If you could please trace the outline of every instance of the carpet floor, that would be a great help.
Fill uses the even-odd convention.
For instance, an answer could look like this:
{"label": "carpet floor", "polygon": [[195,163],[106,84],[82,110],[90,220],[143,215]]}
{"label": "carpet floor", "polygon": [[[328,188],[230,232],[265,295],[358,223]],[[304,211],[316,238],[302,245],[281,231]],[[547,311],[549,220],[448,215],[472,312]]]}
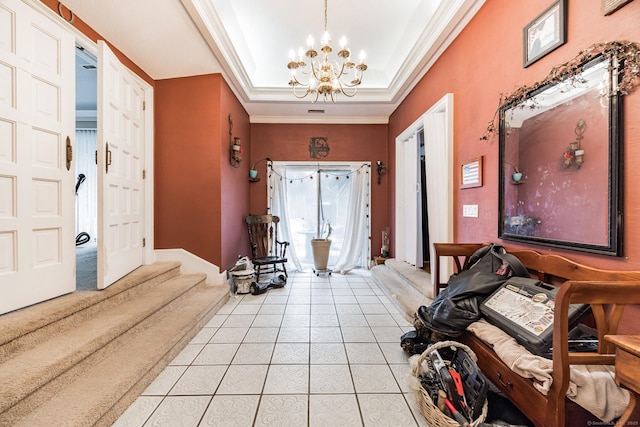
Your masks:
{"label": "carpet floor", "polygon": [[97,245],[94,243],[88,243],[77,247],[76,248],[76,290],[95,290],[97,287]]}

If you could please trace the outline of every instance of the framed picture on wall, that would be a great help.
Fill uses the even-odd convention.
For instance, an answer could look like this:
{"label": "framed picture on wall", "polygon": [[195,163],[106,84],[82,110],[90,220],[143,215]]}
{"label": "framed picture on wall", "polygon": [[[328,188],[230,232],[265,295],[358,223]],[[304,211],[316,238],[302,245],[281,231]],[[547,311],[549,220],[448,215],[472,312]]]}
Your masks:
{"label": "framed picture on wall", "polygon": [[611,14],[626,4],[633,0],[601,0],[601,9],[604,16]]}
{"label": "framed picture on wall", "polygon": [[483,185],[482,176],[483,178],[483,156],[481,156],[462,164],[461,169],[461,189],[469,188],[480,187]]}
{"label": "framed picture on wall", "polygon": [[566,0],[556,0],[550,6],[527,25],[523,28],[523,67],[527,67],[543,57],[560,46],[566,43]]}

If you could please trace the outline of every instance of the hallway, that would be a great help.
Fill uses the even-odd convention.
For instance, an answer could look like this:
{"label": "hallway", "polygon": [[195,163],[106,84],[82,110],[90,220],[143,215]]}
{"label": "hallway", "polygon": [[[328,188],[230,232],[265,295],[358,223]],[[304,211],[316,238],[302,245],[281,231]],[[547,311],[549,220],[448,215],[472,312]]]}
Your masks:
{"label": "hallway", "polygon": [[262,295],[239,295],[228,302],[117,421],[113,426],[297,426],[342,426],[426,425],[405,383],[405,377],[409,370],[406,356],[399,344],[402,333],[413,328],[379,288],[366,270],[355,270],[346,275],[316,276],[310,273],[292,273],[286,287],[273,289]]}

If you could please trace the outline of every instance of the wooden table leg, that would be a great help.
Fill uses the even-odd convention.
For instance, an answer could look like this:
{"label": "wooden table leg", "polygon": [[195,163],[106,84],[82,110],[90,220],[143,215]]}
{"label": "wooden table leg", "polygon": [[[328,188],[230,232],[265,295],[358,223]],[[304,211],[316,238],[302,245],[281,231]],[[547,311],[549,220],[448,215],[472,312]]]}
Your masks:
{"label": "wooden table leg", "polygon": [[635,426],[640,426],[640,407],[636,406],[639,400],[637,394],[630,390],[630,397],[629,404],[625,412],[620,418],[616,424],[616,427]]}

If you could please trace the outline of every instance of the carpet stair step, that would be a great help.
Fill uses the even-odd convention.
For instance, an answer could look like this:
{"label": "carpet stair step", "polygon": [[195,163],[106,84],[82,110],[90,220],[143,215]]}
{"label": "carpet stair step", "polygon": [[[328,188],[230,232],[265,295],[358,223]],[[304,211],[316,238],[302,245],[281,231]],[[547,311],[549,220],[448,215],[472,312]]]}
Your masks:
{"label": "carpet stair step", "polygon": [[94,425],[99,419],[116,418],[126,408],[228,299],[228,286],[207,286],[204,282],[206,276],[201,274],[171,275],[169,279],[151,286],[145,286],[133,292],[121,291],[113,294],[127,294],[115,306],[109,297],[94,305],[106,304],[108,308],[91,308],[95,316],[70,323],[40,342],[13,352],[11,357],[0,364],[0,425],[70,425]]}
{"label": "carpet stair step", "polygon": [[228,299],[228,289],[224,287],[206,287],[199,290],[188,297],[178,306],[154,322],[154,326],[130,335],[109,357],[90,367],[86,372],[72,380],[50,399],[21,417],[12,421],[11,426],[38,426],[63,425],[71,427],[78,426],[110,426],[148,386],[155,378],[209,320]]}
{"label": "carpet stair step", "polygon": [[402,262],[395,259],[389,259],[383,264],[374,266],[371,270],[371,276],[381,288],[387,297],[394,301],[407,320],[413,322],[414,313],[422,305],[428,305],[433,301],[432,294],[431,276],[428,272],[417,268],[405,262]]}
{"label": "carpet stair step", "polygon": [[37,390],[40,395],[44,392],[43,388],[51,388],[47,384],[70,369],[79,367],[79,363],[90,363],[89,357],[102,350],[108,351],[107,345],[130,329],[137,326],[147,318],[159,310],[166,309],[171,303],[205,279],[203,275],[176,276],[159,286],[155,286],[137,298],[131,298],[120,305],[102,311],[92,319],[85,320],[52,335],[38,345],[18,353],[0,365],[0,414]]}
{"label": "carpet stair step", "polygon": [[79,291],[10,313],[0,316],[0,364],[12,357],[17,353],[38,345],[49,337],[77,324],[84,320],[93,318],[100,312],[111,308],[173,277],[177,276],[180,272],[180,262],[162,262],[151,265],[142,266],[117,281],[106,289],[99,291]]}

